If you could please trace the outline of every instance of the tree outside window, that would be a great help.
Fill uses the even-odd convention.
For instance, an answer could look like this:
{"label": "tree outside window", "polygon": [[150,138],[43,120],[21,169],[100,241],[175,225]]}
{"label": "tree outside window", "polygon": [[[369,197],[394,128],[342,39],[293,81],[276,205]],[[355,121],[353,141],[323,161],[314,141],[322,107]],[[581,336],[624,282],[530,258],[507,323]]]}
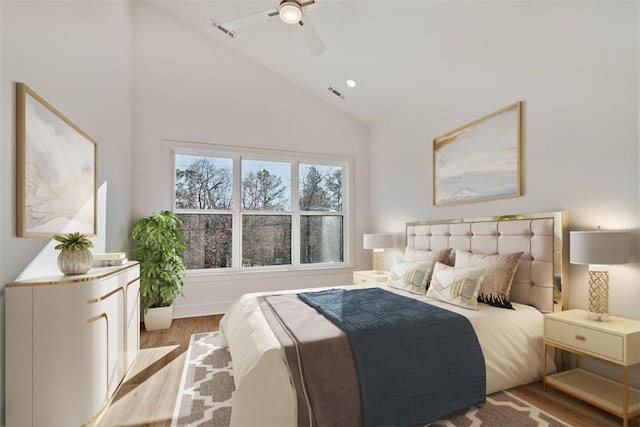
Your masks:
{"label": "tree outside window", "polygon": [[[256,267],[291,264],[291,196],[291,162],[283,162],[265,161],[242,159],[242,267]],[[285,211],[287,215],[278,214]]]}

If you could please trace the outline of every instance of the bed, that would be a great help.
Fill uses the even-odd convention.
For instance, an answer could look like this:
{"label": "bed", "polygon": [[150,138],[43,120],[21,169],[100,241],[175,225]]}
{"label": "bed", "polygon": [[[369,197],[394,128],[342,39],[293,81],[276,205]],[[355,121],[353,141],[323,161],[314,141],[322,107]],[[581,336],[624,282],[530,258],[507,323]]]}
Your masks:
{"label": "bed", "polygon": [[[378,286],[366,285],[347,285],[346,289],[376,288],[424,302],[461,315],[468,319],[474,330],[483,353],[486,372],[486,394],[492,393],[539,380],[542,375],[542,348],[543,314],[562,308],[566,292],[561,292],[561,284],[565,284],[566,241],[567,217],[563,212],[548,213],[488,218],[456,219],[449,221],[407,223],[405,258],[424,252],[432,253],[451,248],[447,263],[452,266],[456,264],[455,258],[473,254],[478,256],[511,254],[521,252],[508,297],[513,310],[482,304],[477,304],[477,310],[472,310],[384,284]],[[264,294],[245,294],[236,301],[220,322],[221,342],[229,348],[233,362],[235,387],[231,425],[243,426],[256,425],[291,426],[299,424],[297,399],[283,347],[271,327],[260,305]],[[548,370],[552,372],[555,368],[554,361],[547,357]],[[297,293],[301,291],[286,291],[277,294]]]}

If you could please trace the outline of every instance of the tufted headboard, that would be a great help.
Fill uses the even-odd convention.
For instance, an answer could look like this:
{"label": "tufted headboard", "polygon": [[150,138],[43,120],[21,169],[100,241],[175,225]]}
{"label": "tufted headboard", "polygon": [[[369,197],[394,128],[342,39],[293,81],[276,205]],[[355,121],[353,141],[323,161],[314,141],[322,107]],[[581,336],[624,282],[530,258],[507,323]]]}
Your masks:
{"label": "tufted headboard", "polygon": [[511,301],[533,306],[544,313],[565,309],[568,293],[566,286],[568,267],[568,221],[566,212],[551,212],[547,213],[514,215],[484,218],[456,219],[444,221],[411,222],[406,225],[406,246],[418,250],[439,250],[449,248],[453,249],[449,264],[453,265],[456,249],[479,254],[503,254],[524,251],[515,275],[510,294]]}

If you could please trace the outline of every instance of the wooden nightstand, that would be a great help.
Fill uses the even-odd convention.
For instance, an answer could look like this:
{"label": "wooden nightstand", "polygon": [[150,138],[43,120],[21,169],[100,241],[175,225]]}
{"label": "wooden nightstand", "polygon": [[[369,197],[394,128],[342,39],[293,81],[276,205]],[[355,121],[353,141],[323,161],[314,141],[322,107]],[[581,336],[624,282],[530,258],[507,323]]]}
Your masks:
{"label": "wooden nightstand", "polygon": [[[629,367],[640,362],[640,321],[633,320],[612,316],[608,322],[597,322],[588,319],[586,310],[569,310],[545,315],[544,327],[543,386],[550,386],[564,392],[622,418],[624,427],[628,426],[628,419],[640,414],[640,390],[630,387],[628,383]],[[620,383],[582,369],[579,364],[579,356],[589,356],[623,368],[623,382]],[[576,368],[546,376],[546,355],[548,346],[574,353],[576,357]]]}
{"label": "wooden nightstand", "polygon": [[373,270],[366,271],[353,271],[353,284],[378,283],[386,283],[389,277],[389,272],[384,272],[380,273]]}

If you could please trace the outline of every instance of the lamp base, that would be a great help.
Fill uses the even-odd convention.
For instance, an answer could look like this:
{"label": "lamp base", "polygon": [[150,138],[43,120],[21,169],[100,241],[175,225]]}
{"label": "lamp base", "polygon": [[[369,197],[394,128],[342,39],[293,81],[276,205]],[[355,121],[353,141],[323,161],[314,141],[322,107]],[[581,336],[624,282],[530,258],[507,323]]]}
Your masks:
{"label": "lamp base", "polygon": [[373,268],[374,272],[378,274],[382,274],[384,271],[383,272],[384,258],[384,250],[382,249],[374,249],[373,252]]}
{"label": "lamp base", "polygon": [[603,313],[589,312],[588,315],[588,319],[593,321],[606,322],[610,320],[610,316],[609,313]]}
{"label": "lamp base", "polygon": [[588,319],[595,321],[599,321],[604,322],[609,320],[608,305],[609,307],[609,278],[607,266],[589,265],[589,310]]}

